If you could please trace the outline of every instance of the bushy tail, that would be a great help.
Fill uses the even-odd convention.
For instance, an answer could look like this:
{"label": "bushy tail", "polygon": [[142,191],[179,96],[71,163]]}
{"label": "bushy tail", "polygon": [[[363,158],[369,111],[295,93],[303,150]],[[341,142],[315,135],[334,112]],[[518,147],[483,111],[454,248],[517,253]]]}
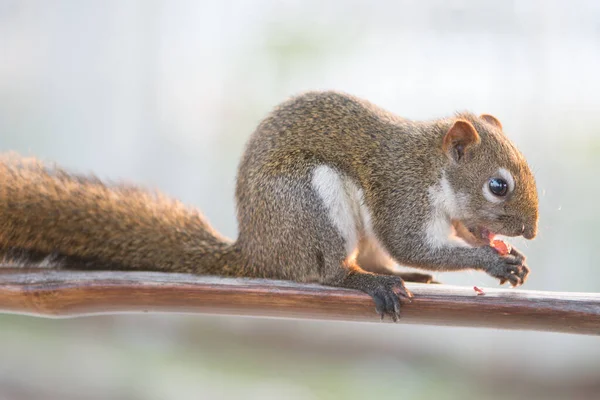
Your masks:
{"label": "bushy tail", "polygon": [[0,253],[4,255],[31,254],[38,258],[45,255],[54,255],[60,259],[67,260],[67,266],[89,266],[110,268],[170,271],[228,275],[236,273],[232,262],[234,250],[230,241],[216,233],[199,212],[188,208],[179,202],[134,186],[104,183],[95,177],[74,175],[55,167],[48,168],[35,159],[23,158],[16,155],[0,155]]}

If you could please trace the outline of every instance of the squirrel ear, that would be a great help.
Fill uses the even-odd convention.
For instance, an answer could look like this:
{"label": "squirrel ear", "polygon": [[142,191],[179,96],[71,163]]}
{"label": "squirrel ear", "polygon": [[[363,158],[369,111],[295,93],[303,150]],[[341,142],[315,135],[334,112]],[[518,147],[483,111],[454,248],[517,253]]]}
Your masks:
{"label": "squirrel ear", "polygon": [[500,121],[495,117],[491,115],[487,114],[483,114],[479,116],[481,117],[480,118],[493,125],[500,129],[502,129],[502,125]]}
{"label": "squirrel ear", "polygon": [[468,148],[479,143],[480,139],[479,135],[471,123],[465,120],[457,119],[445,135],[443,141],[443,149],[449,157],[458,162],[463,158]]}

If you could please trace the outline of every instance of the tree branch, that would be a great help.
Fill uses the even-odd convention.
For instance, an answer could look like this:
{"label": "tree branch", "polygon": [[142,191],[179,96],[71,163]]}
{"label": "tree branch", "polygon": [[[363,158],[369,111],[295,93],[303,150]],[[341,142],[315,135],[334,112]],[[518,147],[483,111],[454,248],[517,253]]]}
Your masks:
{"label": "tree branch", "polygon": [[[10,269],[0,268],[0,312],[57,318],[116,313],[149,312],[198,313],[356,321],[380,321],[370,297],[358,291],[282,281],[235,279],[172,273],[103,271],[99,272],[54,270],[29,268]],[[471,287],[413,284],[406,285],[415,295],[412,303],[403,305],[401,322],[405,323],[533,330],[596,335],[600,335],[600,294],[546,292],[506,289],[485,289],[485,295],[478,295]]]}

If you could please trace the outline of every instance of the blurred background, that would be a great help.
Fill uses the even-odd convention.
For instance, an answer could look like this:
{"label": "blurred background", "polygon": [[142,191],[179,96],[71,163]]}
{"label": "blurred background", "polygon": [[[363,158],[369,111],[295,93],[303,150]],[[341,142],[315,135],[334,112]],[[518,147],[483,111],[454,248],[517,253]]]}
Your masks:
{"label": "blurred background", "polygon": [[[442,117],[460,110],[494,114],[525,154],[536,173],[541,197],[540,234],[533,243],[512,242],[525,250],[533,270],[526,289],[591,292],[600,291],[597,259],[600,185],[596,186],[600,164],[600,78],[600,1],[461,0],[401,1],[302,0],[294,1],[21,0],[0,0],[0,151],[13,150],[58,163],[74,171],[97,173],[100,177],[134,182],[161,190],[203,210],[215,227],[230,237],[237,236],[233,197],[236,168],[246,139],[269,109],[289,96],[310,89],[337,89],[357,95],[414,120]],[[59,321],[0,315],[0,399],[327,399],[331,398],[494,399],[597,399],[600,392],[600,342],[595,337],[479,329],[263,319],[212,316],[142,315],[99,317]],[[479,272],[437,275],[445,283],[485,287],[498,283]]]}

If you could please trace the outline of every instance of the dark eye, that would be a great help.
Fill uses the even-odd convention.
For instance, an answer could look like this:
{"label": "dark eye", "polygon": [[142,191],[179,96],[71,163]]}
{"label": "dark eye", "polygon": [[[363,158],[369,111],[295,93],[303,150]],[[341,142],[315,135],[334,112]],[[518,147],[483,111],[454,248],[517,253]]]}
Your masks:
{"label": "dark eye", "polygon": [[499,178],[492,178],[489,182],[489,188],[492,193],[497,196],[504,196],[507,194],[508,190],[508,184],[505,179]]}

